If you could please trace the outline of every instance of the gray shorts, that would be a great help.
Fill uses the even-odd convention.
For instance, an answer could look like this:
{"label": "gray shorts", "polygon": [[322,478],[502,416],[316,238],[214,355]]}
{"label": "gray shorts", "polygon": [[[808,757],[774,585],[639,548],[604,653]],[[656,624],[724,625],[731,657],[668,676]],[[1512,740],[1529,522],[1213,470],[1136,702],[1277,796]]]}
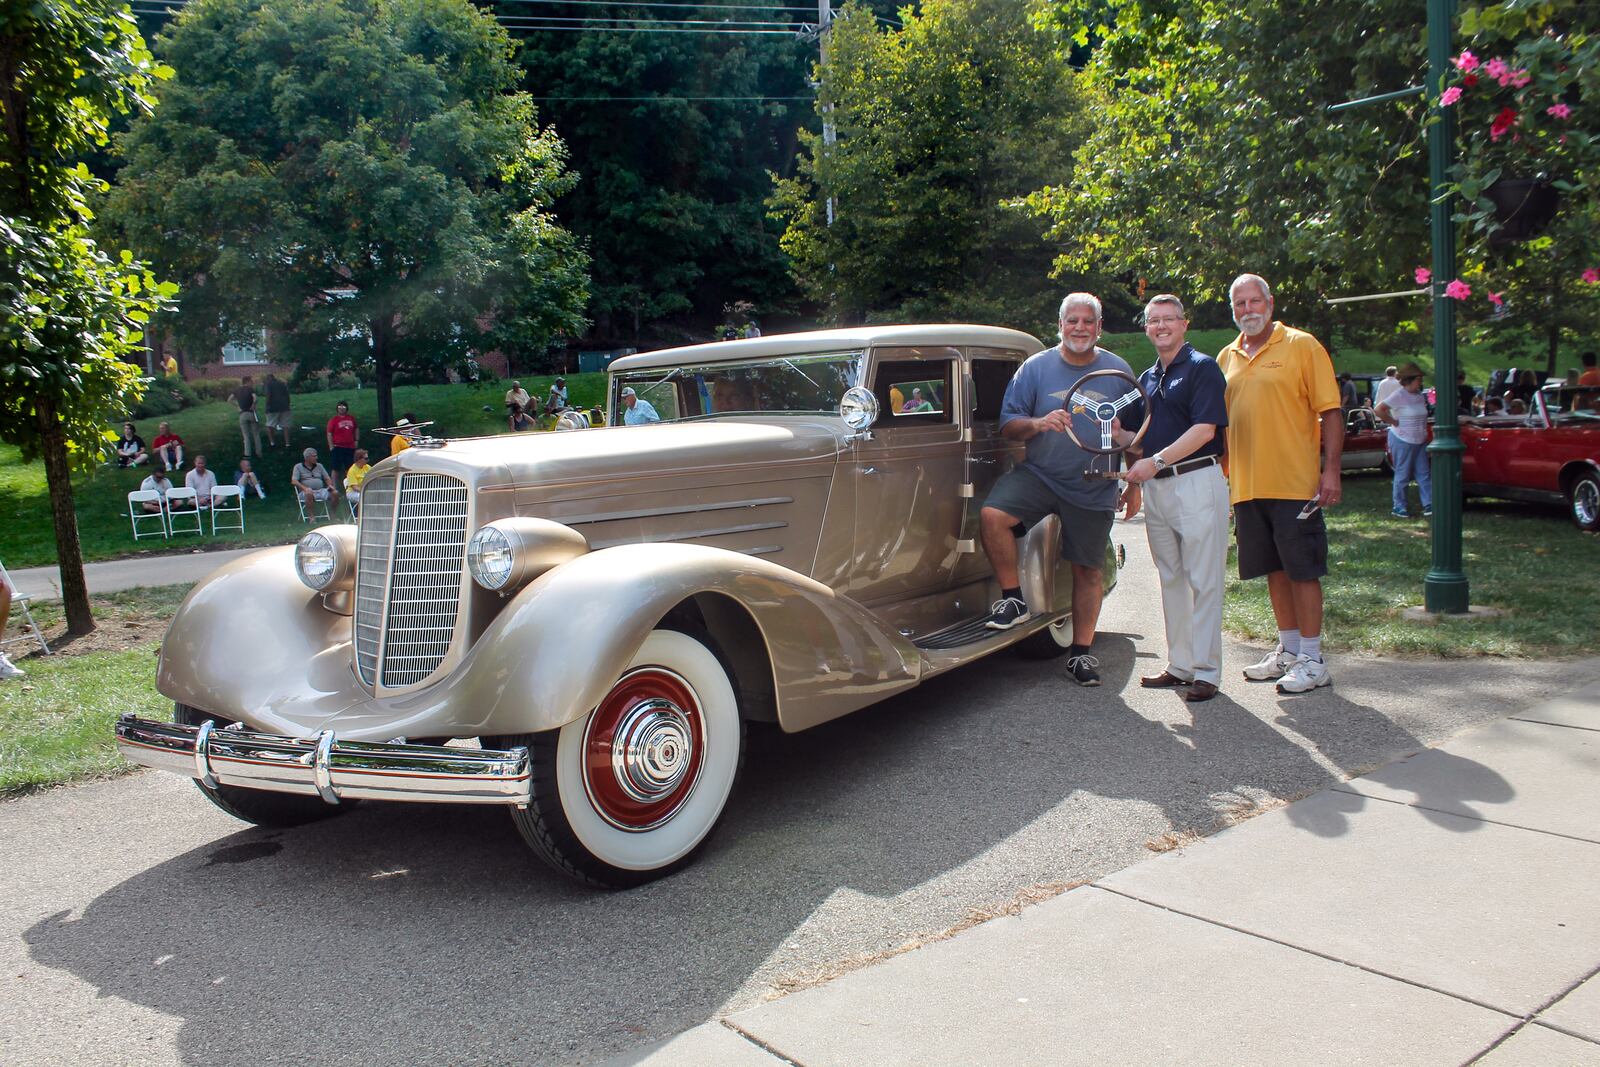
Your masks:
{"label": "gray shorts", "polygon": [[288,427],[290,415],[290,411],[274,412],[268,411],[266,418],[266,424],[270,430],[284,430]]}
{"label": "gray shorts", "polygon": [[1114,510],[1100,511],[1081,508],[1062,499],[1031,471],[1018,468],[1003,474],[984,501],[984,507],[997,509],[1016,518],[1024,526],[1031,527],[1049,514],[1056,513],[1061,519],[1061,558],[1080,566],[1097,568],[1103,565],[1115,514]]}

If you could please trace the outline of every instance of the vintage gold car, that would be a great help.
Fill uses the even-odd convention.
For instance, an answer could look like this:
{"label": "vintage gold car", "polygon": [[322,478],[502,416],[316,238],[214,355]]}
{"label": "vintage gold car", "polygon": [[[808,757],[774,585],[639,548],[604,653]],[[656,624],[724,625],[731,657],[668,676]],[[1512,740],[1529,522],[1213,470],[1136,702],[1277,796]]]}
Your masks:
{"label": "vintage gold car", "polygon": [[[246,821],[272,826],[312,821],[367,799],[505,805],[528,844],[555,868],[597,887],[635,885],[685,865],[717,824],[740,768],[747,720],[799,731],[851,712],[1013,644],[1045,657],[1067,649],[1072,581],[1054,516],[1026,533],[1021,549],[1024,590],[1035,619],[1005,632],[981,625],[998,590],[978,539],[980,502],[1021,451],[998,433],[1002,396],[1020,362],[1045,346],[1024,333],[982,325],[867,327],[756,338],[633,355],[611,365],[608,410],[619,425],[566,433],[423,441],[371,469],[357,525],[322,526],[291,547],[263,550],[223,567],[186,597],[161,645],[157,688],[177,705],[172,724],[125,716],[115,728],[121,752],[134,762],[191,776],[219,807]],[[1106,590],[1117,569],[1108,547]]]}

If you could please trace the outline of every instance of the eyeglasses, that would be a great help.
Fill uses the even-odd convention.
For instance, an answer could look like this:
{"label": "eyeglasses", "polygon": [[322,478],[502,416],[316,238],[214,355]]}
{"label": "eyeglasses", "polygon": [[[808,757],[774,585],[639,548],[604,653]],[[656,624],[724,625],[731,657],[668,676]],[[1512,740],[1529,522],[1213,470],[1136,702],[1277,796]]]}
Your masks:
{"label": "eyeglasses", "polygon": [[1164,326],[1175,325],[1187,321],[1181,317],[1159,317],[1157,318],[1147,318],[1145,321],[1145,327]]}

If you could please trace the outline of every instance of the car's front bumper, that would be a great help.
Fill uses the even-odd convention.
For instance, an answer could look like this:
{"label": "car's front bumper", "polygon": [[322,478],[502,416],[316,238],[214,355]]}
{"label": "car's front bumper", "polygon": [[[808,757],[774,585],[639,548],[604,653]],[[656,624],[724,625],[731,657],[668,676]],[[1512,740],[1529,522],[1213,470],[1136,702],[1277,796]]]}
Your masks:
{"label": "car's front bumper", "polygon": [[525,747],[505,751],[405,744],[340,741],[331,729],[309,739],[253,732],[240,724],[221,728],[210,722],[197,726],[146,720],[125,713],[115,726],[119,752],[131,762],[192,777],[213,788],[220,785],[321,797],[330,804],[344,798],[527,806],[530,800],[530,759]]}

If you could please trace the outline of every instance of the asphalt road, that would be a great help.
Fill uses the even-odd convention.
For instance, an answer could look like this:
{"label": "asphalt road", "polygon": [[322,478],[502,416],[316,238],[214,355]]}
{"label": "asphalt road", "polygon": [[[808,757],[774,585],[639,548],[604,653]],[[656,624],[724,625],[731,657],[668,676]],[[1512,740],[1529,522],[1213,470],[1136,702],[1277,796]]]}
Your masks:
{"label": "asphalt road", "polygon": [[[1034,887],[1096,878],[1151,855],[1145,844],[1169,832],[1215,830],[1234,811],[1301,795],[1600,678],[1600,661],[1450,663],[1334,658],[1335,687],[1295,699],[1238,680],[1237,668],[1260,653],[1231,645],[1223,695],[1192,710],[1171,693],[1139,690],[1136,677],[1161,665],[1160,602],[1139,521],[1116,529],[1130,562],[1101,619],[1104,688],[1077,689],[1060,667],[1004,655],[807,734],[756,733],[729,814],[711,847],[690,871],[636,891],[599,895],[568,884],[531,858],[501,811],[368,804],[321,825],[271,832],[245,827],[210,807],[187,781],[149,773],[0,804],[0,1019],[0,1060],[7,1064],[512,1064],[592,1062],[758,1001],[780,990],[949,927]],[[1340,835],[1341,815],[1312,830]],[[1460,800],[1471,801],[1475,783],[1463,779]]]}

